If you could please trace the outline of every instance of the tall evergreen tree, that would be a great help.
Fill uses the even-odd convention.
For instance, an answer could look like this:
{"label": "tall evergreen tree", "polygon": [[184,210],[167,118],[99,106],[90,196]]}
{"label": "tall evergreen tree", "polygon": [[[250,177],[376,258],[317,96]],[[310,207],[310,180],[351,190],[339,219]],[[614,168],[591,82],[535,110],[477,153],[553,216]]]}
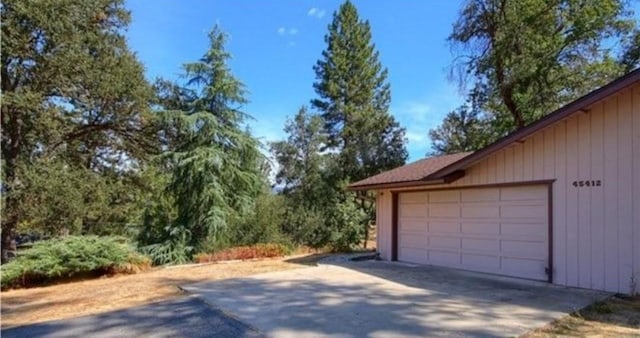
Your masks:
{"label": "tall evergreen tree", "polygon": [[405,147],[405,131],[388,112],[391,98],[390,86],[387,80],[388,72],[382,66],[379,60],[379,54],[371,40],[371,31],[369,23],[360,19],[356,7],[349,1],[345,1],[334,15],[332,23],[328,27],[329,33],[324,37],[328,47],[322,52],[322,59],[315,64],[316,81],[313,86],[319,97],[311,101],[313,107],[319,111],[325,122],[325,131],[328,136],[328,148],[338,154],[342,180],[357,180],[403,164],[408,156]]}
{"label": "tall evergreen tree", "polygon": [[[76,178],[111,176],[117,179],[140,164],[155,147],[153,131],[147,109],[153,93],[144,78],[143,67],[128,48],[123,33],[130,20],[129,12],[124,9],[122,0],[65,0],[61,1],[7,0],[0,7],[2,26],[1,48],[2,130],[2,187],[3,191],[2,258],[5,262],[18,223],[30,221],[23,211],[31,209],[25,189],[35,185],[26,179],[47,179],[51,184],[41,185],[42,189],[57,189],[62,186],[54,181],[58,179],[67,184],[63,190],[73,189],[69,174]],[[97,219],[79,210],[77,205],[69,206],[59,212],[42,211],[38,215],[79,215],[86,220]],[[56,171],[30,170],[36,166],[43,168],[52,163],[67,169],[57,177],[37,176],[46,173],[60,173]],[[97,195],[87,194],[83,203]],[[47,196],[54,196],[55,191],[46,191]],[[115,204],[119,198],[107,197]],[[67,204],[81,199],[68,199]],[[69,224],[74,219],[66,219]]]}
{"label": "tall evergreen tree", "polygon": [[166,155],[171,178],[168,183],[167,192],[172,195],[175,203],[176,217],[171,226],[159,234],[160,238],[152,238],[147,241],[163,241],[169,245],[175,245],[177,240],[180,248],[202,249],[205,242],[218,240],[224,233],[232,216],[249,212],[256,196],[263,191],[265,183],[262,171],[263,157],[259,151],[259,143],[242,125],[248,116],[240,109],[246,101],[244,85],[233,75],[227,65],[230,55],[225,49],[226,34],[216,26],[209,35],[210,48],[200,60],[184,65],[186,83],[182,86],[162,82],[162,100],[170,110],[164,113],[170,148]]}

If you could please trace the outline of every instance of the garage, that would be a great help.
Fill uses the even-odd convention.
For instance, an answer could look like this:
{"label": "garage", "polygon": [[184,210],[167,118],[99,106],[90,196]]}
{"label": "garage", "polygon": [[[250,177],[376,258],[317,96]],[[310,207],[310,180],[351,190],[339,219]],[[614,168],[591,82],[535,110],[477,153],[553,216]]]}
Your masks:
{"label": "garage", "polygon": [[549,248],[548,187],[544,185],[530,186],[429,191],[400,193],[398,197],[398,260],[405,262],[436,265],[539,280],[547,280]]}
{"label": "garage", "polygon": [[[516,131],[476,151],[431,156],[349,184],[349,189],[365,197],[375,195],[377,235],[377,250],[381,259],[462,269],[514,277],[546,281],[558,285],[630,294],[640,293],[640,148],[640,70],[636,70]],[[360,191],[370,191],[367,196]]]}

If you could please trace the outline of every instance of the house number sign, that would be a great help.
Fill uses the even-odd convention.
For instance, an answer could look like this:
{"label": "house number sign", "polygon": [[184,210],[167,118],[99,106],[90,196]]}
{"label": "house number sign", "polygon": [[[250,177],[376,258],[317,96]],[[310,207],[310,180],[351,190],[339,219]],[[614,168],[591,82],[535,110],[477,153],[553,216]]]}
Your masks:
{"label": "house number sign", "polygon": [[579,181],[573,181],[572,184],[575,187],[581,188],[584,187],[597,187],[601,186],[601,180],[581,180]]}

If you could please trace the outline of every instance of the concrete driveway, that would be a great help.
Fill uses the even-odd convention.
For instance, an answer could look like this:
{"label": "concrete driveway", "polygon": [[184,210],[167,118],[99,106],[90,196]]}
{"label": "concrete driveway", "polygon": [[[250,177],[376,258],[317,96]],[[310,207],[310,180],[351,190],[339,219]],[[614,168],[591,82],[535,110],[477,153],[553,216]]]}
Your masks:
{"label": "concrete driveway", "polygon": [[542,326],[608,295],[600,292],[558,287],[546,284],[442,268],[373,261],[351,262],[344,261],[310,268],[254,275],[250,277],[189,285],[183,288],[225,313],[272,337],[419,337],[516,336]]}

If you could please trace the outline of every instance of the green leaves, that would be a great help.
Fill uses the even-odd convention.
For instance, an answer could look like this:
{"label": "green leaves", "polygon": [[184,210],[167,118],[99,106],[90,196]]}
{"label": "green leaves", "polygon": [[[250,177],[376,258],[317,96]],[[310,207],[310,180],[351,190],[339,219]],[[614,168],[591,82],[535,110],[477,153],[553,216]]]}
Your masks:
{"label": "green leaves", "polygon": [[[7,249],[18,224],[26,225],[27,230],[58,234],[62,227],[70,231],[93,231],[105,222],[126,224],[135,220],[136,214],[127,207],[134,206],[140,192],[136,184],[121,191],[123,182],[131,183],[138,179],[136,170],[159,148],[148,105],[154,95],[144,76],[143,66],[129,49],[122,34],[130,19],[120,0],[20,0],[4,1],[0,9],[2,17],[2,52],[0,68],[2,75],[2,130],[3,188],[7,188],[5,198],[5,218],[2,224],[2,247]],[[104,226],[118,232],[123,227]],[[59,172],[47,169],[49,164]]]}
{"label": "green leaves", "polygon": [[[449,38],[456,55],[456,63],[452,68],[459,75],[461,83],[472,83],[471,94],[479,96],[480,104],[478,108],[490,114],[494,130],[502,135],[524,126],[567,103],[608,82],[620,75],[634,63],[633,48],[628,39],[636,22],[628,11],[626,2],[620,0],[558,1],[528,0],[523,1],[505,0],[468,0],[465,4]],[[616,57],[620,52],[620,43],[627,43],[626,56]],[[616,59],[626,60],[619,63]]]}
{"label": "green leaves", "polygon": [[[156,224],[163,228],[159,230],[145,229],[158,234],[152,238],[140,237],[150,243],[149,250],[159,263],[191,256],[193,250],[201,250],[206,243],[221,240],[228,230],[232,218],[247,214],[254,204],[254,198],[263,191],[265,184],[261,169],[264,159],[258,150],[259,142],[241,127],[247,116],[239,108],[246,102],[244,86],[232,74],[227,65],[230,56],[224,49],[226,35],[216,26],[210,34],[210,48],[198,62],[184,64],[186,82],[182,85],[159,82],[161,101],[169,110],[159,113],[160,123],[164,128],[168,151],[162,155],[170,176],[165,192],[170,195],[175,206],[175,218],[168,224]],[[161,212],[157,214],[162,219],[168,219]],[[154,221],[149,218],[148,225]]]}
{"label": "green leaves", "polygon": [[54,239],[37,242],[30,248],[21,253],[15,260],[2,266],[2,288],[22,286],[31,286],[76,276],[92,274],[100,275],[109,273],[126,272],[147,268],[149,264],[149,260],[135,251],[129,242],[123,238],[115,237],[80,236],[69,236],[61,239]]}
{"label": "green leaves", "polygon": [[441,125],[429,131],[429,136],[432,142],[433,155],[446,154],[452,154],[462,152],[476,151],[484,147],[497,139],[496,135],[491,133],[491,128],[490,121],[476,109],[466,106],[462,106],[447,114]]}
{"label": "green leaves", "polygon": [[312,106],[317,109],[324,120],[324,131],[328,137],[326,147],[337,154],[341,169],[340,177],[349,180],[358,180],[404,164],[407,154],[404,144],[405,140],[404,131],[388,112],[390,101],[390,87],[387,81],[387,70],[383,68],[371,39],[370,24],[360,19],[354,5],[347,0],[336,12],[325,39],[327,46],[314,68],[316,75],[314,88],[319,97],[311,101]]}

